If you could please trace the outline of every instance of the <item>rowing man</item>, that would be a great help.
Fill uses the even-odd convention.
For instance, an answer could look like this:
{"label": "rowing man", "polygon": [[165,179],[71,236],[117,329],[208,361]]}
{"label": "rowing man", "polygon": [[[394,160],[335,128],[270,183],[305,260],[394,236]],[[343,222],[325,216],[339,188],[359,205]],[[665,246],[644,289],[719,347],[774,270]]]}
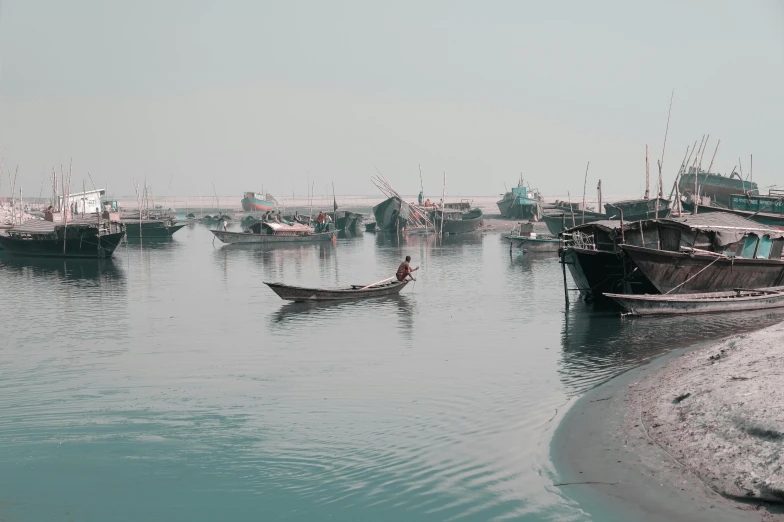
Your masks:
{"label": "rowing man", "polygon": [[411,257],[406,255],[405,261],[401,263],[397,271],[396,276],[397,280],[403,282],[408,277],[415,281],[416,279],[412,273],[420,268],[418,267],[412,269],[410,266]]}

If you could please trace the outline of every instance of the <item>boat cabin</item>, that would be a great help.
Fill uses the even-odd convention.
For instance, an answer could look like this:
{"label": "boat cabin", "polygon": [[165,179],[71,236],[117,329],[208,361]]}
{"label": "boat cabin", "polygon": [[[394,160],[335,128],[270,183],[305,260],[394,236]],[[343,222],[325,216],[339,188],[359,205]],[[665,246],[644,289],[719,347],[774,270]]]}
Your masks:
{"label": "boat cabin", "polygon": [[71,209],[72,207],[75,214],[89,214],[99,212],[103,210],[101,203],[101,196],[105,195],[105,189],[99,189],[86,192],[69,194],[63,203],[63,196],[59,196],[59,207]]}
{"label": "boat cabin", "polygon": [[751,259],[781,259],[784,246],[784,231],[755,222],[733,214],[719,213],[708,213],[664,219],[639,221],[621,224],[613,220],[605,220],[578,226],[564,231],[563,235],[575,248],[613,252],[618,252],[621,244],[674,252],[692,252],[705,251],[718,253],[731,257]]}

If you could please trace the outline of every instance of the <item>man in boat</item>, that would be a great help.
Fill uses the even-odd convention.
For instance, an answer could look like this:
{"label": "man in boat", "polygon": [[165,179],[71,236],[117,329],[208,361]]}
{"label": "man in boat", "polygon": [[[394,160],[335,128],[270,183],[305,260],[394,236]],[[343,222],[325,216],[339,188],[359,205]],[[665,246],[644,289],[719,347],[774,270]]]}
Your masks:
{"label": "man in boat", "polygon": [[396,276],[397,280],[402,282],[406,280],[407,277],[410,277],[410,279],[415,281],[417,279],[413,276],[413,272],[419,269],[418,267],[412,269],[410,266],[411,257],[406,255],[405,261],[401,263],[397,271]]}
{"label": "man in boat", "polygon": [[320,211],[317,217],[317,223],[316,232],[320,232],[322,231],[325,218],[323,211]]}
{"label": "man in boat", "polygon": [[423,202],[423,193],[421,190],[418,196],[418,205],[421,206],[422,206]]}

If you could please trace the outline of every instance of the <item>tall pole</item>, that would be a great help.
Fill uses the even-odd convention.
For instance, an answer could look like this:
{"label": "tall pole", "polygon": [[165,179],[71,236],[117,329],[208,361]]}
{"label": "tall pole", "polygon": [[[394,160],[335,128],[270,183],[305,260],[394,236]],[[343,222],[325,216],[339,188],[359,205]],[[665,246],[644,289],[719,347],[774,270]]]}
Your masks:
{"label": "tall pole", "polygon": [[586,197],[587,181],[587,176],[590,163],[590,162],[587,163],[584,179],[584,188],[582,206],[582,224],[585,224],[585,210],[586,200],[585,202]]}
{"label": "tall pole", "polygon": [[605,213],[603,212],[602,199],[602,184],[601,179],[599,179],[597,187],[598,195],[598,212],[601,213]]}
{"label": "tall pole", "polygon": [[664,154],[665,156],[666,143],[667,139],[671,113],[674,95],[674,88],[671,94],[671,98],[668,113],[668,117],[666,126],[664,139],[661,159],[660,162],[663,166]]}
{"label": "tall pole", "polygon": [[646,183],[646,187],[644,195],[644,199],[649,200],[649,184],[650,186],[649,177],[649,149],[646,143],[645,154],[645,161]]}
{"label": "tall pole", "polygon": [[441,210],[441,217],[440,230],[439,234],[443,239],[443,230],[444,214],[445,196],[446,174],[444,171],[443,188],[442,193]]}

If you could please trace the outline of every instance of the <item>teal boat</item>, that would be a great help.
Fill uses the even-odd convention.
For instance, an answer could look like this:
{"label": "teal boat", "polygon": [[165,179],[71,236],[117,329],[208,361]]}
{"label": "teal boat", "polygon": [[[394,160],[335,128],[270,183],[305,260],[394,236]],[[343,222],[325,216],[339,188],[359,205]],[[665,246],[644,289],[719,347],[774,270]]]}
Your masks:
{"label": "teal boat", "polygon": [[733,195],[748,193],[755,195],[759,193],[757,184],[755,183],[743,180],[739,174],[734,171],[728,176],[715,173],[710,173],[700,170],[697,175],[695,167],[690,167],[688,172],[681,175],[679,179],[678,186],[680,193],[689,196],[694,190],[695,174],[697,177],[697,184],[700,195],[709,197],[720,206],[727,207],[730,205],[730,200]]}
{"label": "teal boat", "polygon": [[[734,194],[729,197],[729,209],[714,204],[698,207],[698,214],[717,212],[732,214],[749,219],[758,223],[784,229],[784,191],[772,189],[768,195],[750,194]],[[684,198],[681,204],[684,211],[688,213],[693,212],[694,204],[688,199]]]}
{"label": "teal boat", "polygon": [[504,194],[502,199],[496,203],[502,216],[509,219],[538,219],[542,214],[542,207],[543,199],[537,190],[526,187],[521,177],[517,187],[513,187],[510,191]]}

